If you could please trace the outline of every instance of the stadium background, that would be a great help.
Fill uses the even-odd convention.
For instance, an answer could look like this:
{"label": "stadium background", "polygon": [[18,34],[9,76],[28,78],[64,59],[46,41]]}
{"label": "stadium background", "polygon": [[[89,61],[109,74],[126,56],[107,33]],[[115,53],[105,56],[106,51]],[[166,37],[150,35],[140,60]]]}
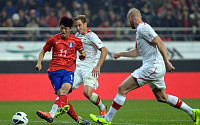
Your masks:
{"label": "stadium background", "polygon": [[[200,94],[198,90],[200,87],[200,67],[199,44],[200,36],[199,32],[200,22],[200,14],[199,12],[200,0],[169,0],[163,1],[149,0],[99,0],[98,2],[86,0],[28,0],[0,0],[1,4],[0,5],[0,27],[0,82],[1,86],[0,91],[0,101],[17,101],[54,100],[56,96],[53,94],[53,90],[50,84],[46,71],[49,62],[49,58],[44,60],[43,64],[43,68],[41,72],[37,72],[34,68],[37,61],[36,56],[31,53],[32,50],[37,56],[40,52],[33,49],[37,44],[41,44],[40,49],[50,35],[58,32],[58,24],[59,18],[63,15],[67,15],[73,17],[79,14],[85,14],[88,19],[89,27],[98,34],[106,46],[108,50],[110,50],[113,45],[122,43],[126,44],[124,40],[129,42],[124,46],[134,47],[134,39],[135,31],[130,29],[126,17],[127,12],[130,8],[135,7],[141,10],[143,16],[143,20],[153,26],[163,39],[168,48],[169,58],[176,68],[176,70],[172,73],[167,73],[165,78],[167,87],[167,92],[176,95],[181,98],[200,98]],[[135,69],[141,65],[141,59],[132,59],[132,60],[124,58],[117,61],[113,60],[110,55],[115,51],[109,51],[109,55],[102,67],[99,79],[100,86],[97,90],[102,99],[113,99],[117,92],[118,85]],[[130,93],[127,97],[129,99],[155,99],[149,87],[146,86]],[[83,96],[82,91],[83,85],[82,87],[70,94],[69,98],[73,100],[84,100],[87,99]],[[170,48],[169,44],[175,48]],[[114,48],[118,50],[122,48]],[[188,46],[189,43],[193,46]]]}

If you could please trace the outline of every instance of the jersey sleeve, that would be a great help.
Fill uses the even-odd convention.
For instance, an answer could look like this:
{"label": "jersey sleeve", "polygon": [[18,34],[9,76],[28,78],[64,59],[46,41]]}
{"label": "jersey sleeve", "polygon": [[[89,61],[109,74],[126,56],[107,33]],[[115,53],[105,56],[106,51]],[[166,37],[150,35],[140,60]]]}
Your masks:
{"label": "jersey sleeve", "polygon": [[81,39],[77,38],[76,40],[77,46],[77,50],[80,52],[84,51],[83,45]]}
{"label": "jersey sleeve", "polygon": [[94,33],[93,32],[90,36],[90,40],[94,45],[97,49],[99,49],[103,47],[104,47],[104,45],[97,35]]}
{"label": "jersey sleeve", "polygon": [[50,37],[47,41],[43,48],[43,49],[45,52],[48,51],[50,52],[53,45],[53,41],[54,41],[53,37]]}
{"label": "jersey sleeve", "polygon": [[143,26],[139,31],[139,33],[146,41],[151,42],[152,42],[152,41],[157,35],[157,34],[151,26],[147,25],[145,26]]}

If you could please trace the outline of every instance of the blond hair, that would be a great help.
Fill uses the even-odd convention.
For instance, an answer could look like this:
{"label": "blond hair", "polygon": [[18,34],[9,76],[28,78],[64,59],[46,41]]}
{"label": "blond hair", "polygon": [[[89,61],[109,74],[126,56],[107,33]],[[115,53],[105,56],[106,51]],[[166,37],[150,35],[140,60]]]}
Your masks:
{"label": "blond hair", "polygon": [[127,15],[127,18],[131,17],[136,18],[142,18],[142,16],[139,10],[135,8],[131,8],[133,9],[130,9]]}
{"label": "blond hair", "polygon": [[85,15],[79,15],[74,18],[75,21],[80,20],[81,20],[82,24],[83,23],[87,22]]}

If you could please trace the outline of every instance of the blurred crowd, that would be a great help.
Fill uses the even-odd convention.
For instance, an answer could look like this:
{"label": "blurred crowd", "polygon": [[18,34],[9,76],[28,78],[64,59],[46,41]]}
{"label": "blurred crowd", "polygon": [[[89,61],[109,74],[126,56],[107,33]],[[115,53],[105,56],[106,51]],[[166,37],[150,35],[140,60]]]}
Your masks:
{"label": "blurred crowd", "polygon": [[[200,0],[165,0],[160,3],[162,4],[155,4],[157,0],[97,0],[99,1],[91,0],[1,0],[0,9],[0,27],[57,27],[60,18],[64,15],[68,16],[73,17],[80,14],[84,14],[86,15],[89,27],[128,27],[129,23],[127,20],[126,15],[129,9],[134,7],[139,9],[142,13],[143,17],[143,21],[148,23],[154,27],[193,27],[200,28]],[[105,37],[101,37],[102,40],[110,40],[110,31],[101,31],[108,35]],[[121,40],[120,31],[116,31],[116,39]],[[194,32],[199,34],[199,31]],[[184,33],[188,33],[185,30]],[[35,40],[34,38],[30,40]],[[32,32],[29,33],[32,34]]]}

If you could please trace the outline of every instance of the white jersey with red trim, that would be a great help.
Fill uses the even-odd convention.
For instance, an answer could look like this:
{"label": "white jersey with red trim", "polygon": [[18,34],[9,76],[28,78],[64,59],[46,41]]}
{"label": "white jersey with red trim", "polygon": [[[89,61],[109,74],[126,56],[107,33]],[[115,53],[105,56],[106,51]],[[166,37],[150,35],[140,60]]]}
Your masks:
{"label": "white jersey with red trim", "polygon": [[147,63],[151,63],[162,62],[164,63],[163,58],[160,52],[157,47],[157,46],[152,44],[152,40],[157,36],[157,34],[154,30],[149,24],[143,22],[141,23],[137,26],[136,37],[136,47],[140,52],[143,58],[143,64]]}
{"label": "white jersey with red trim", "polygon": [[164,89],[166,88],[164,80],[164,76],[166,72],[166,70],[163,58],[160,52],[155,44],[152,44],[153,39],[157,36],[157,34],[150,25],[143,22],[137,26],[136,37],[136,49],[137,47],[143,57],[143,65],[139,68],[134,71],[131,75],[133,76],[133,78],[137,79],[139,86],[142,86],[148,83],[152,90],[155,88]]}
{"label": "white jersey with red trim", "polygon": [[[86,52],[86,59],[83,61],[81,61],[78,57],[77,60],[77,65],[85,65],[89,66],[88,65],[92,66],[96,65],[97,61],[98,62],[100,55],[98,54],[98,50],[103,47],[104,47],[104,45],[97,35],[95,33],[88,29],[87,33],[84,35],[81,34],[77,32],[75,35],[76,37],[80,38],[83,44],[84,51]],[[80,55],[76,56],[79,57],[79,56]]]}

